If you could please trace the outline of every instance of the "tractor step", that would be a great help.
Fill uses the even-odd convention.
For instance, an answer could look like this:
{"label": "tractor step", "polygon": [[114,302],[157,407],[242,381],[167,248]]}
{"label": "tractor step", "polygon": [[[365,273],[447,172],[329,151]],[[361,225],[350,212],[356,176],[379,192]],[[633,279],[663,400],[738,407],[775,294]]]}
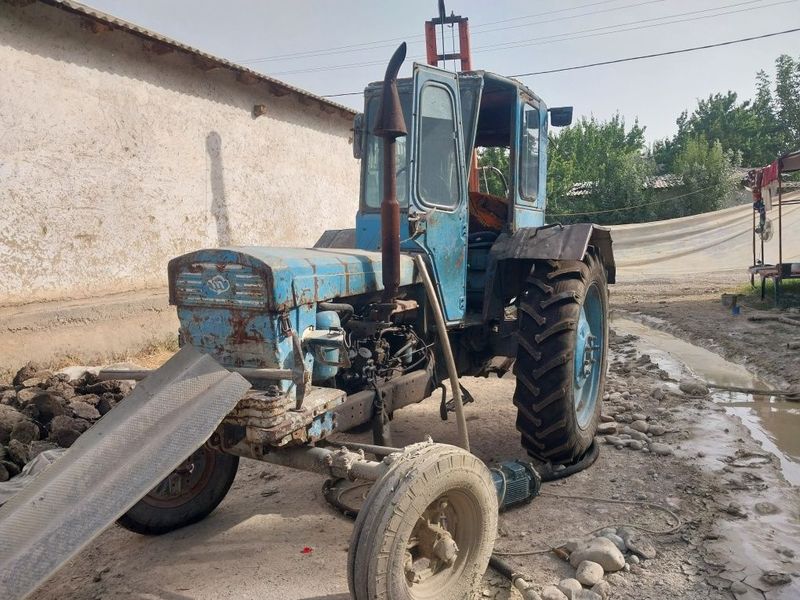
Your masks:
{"label": "tractor step", "polygon": [[130,395],[77,440],[67,452],[0,508],[0,599],[16,600],[27,596],[101,532],[128,510],[208,439],[250,386],[244,378],[223,368],[211,358],[187,346],[136,387]]}

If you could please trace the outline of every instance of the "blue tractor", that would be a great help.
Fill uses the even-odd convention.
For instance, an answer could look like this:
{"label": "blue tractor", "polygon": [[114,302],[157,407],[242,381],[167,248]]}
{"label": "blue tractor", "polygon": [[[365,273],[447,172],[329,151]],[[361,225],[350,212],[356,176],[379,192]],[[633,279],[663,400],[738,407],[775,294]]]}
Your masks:
{"label": "blue tractor", "polygon": [[[458,382],[460,376],[516,375],[517,430],[530,457],[552,465],[567,465],[581,459],[593,443],[601,408],[608,350],[608,292],[616,274],[609,231],[591,224],[545,224],[548,127],[569,125],[572,108],[549,109],[535,93],[517,81],[482,71],[456,73],[416,64],[411,79],[396,79],[406,51],[403,44],[391,59],[385,80],[366,87],[364,113],[354,119],[354,155],[361,160],[360,204],[353,229],[324,232],[314,248],[242,247],[197,250],[169,262],[170,302],[178,308],[181,346],[190,346],[247,378],[252,387],[205,445],[121,518],[122,525],[141,533],[162,533],[196,521],[210,513],[228,492],[241,456],[343,477],[376,481],[356,522],[347,566],[351,592],[355,598],[465,598],[484,572],[496,533],[498,503],[508,502],[508,476],[495,476],[469,451],[462,404],[471,398]],[[397,410],[431,396],[441,386],[441,418],[454,411],[459,425],[459,446],[423,443],[401,449],[391,447],[391,422]],[[510,156],[504,197],[475,190],[476,153],[485,148],[503,148]],[[359,427],[372,427],[374,445],[333,442],[332,435]],[[449,380],[452,400],[447,400],[443,383]],[[380,459],[366,461],[364,450]]]}

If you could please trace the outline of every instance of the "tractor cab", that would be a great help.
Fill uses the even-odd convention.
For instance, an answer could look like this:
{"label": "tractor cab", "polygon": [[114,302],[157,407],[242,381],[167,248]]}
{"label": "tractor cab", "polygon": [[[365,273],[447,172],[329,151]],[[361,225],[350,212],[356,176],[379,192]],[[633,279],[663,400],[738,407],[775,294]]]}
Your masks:
{"label": "tractor cab", "polygon": [[[468,313],[482,313],[489,252],[500,235],[512,235],[517,229],[543,226],[546,190],[548,108],[532,91],[514,80],[481,71],[455,73],[416,63],[412,78],[398,80],[397,86],[408,135],[397,139],[397,196],[401,213],[401,250],[411,253],[424,253],[433,269],[448,324],[464,322]],[[382,90],[381,81],[366,87],[364,114],[356,116],[354,154],[362,159],[360,205],[356,220],[355,247],[366,250],[379,250],[381,238],[380,212],[383,175],[382,140],[374,132]],[[502,195],[481,192],[478,174],[478,156],[490,149],[507,158]],[[554,125],[569,125],[572,109],[560,109],[551,116]]]}

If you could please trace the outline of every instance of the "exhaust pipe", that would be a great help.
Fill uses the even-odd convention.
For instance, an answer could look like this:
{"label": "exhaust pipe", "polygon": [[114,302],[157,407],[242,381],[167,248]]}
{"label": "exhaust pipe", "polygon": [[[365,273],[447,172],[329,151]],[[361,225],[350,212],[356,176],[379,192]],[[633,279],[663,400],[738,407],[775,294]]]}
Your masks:
{"label": "exhaust pipe", "polygon": [[405,41],[397,49],[392,56],[386,69],[376,124],[373,132],[375,136],[383,138],[383,193],[381,205],[381,239],[383,296],[382,301],[386,309],[386,318],[394,310],[400,282],[400,209],[397,196],[396,155],[396,138],[408,135],[397,88],[397,75],[406,55],[407,47]]}

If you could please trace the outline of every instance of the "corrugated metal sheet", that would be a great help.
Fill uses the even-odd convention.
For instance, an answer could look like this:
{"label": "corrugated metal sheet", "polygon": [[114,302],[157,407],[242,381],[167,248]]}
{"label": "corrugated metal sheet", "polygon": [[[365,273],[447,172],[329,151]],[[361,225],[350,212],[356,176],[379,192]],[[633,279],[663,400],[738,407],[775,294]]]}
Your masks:
{"label": "corrugated metal sheet", "polygon": [[210,54],[114,16],[72,0],[39,0],[40,2],[86,17],[114,28],[131,33],[149,41],[158,43],[197,57],[214,67],[222,68],[268,83],[284,93],[294,93],[300,96],[316,101],[322,106],[336,111],[349,118],[355,115],[356,111],[349,107],[330,100],[243,66]]}

